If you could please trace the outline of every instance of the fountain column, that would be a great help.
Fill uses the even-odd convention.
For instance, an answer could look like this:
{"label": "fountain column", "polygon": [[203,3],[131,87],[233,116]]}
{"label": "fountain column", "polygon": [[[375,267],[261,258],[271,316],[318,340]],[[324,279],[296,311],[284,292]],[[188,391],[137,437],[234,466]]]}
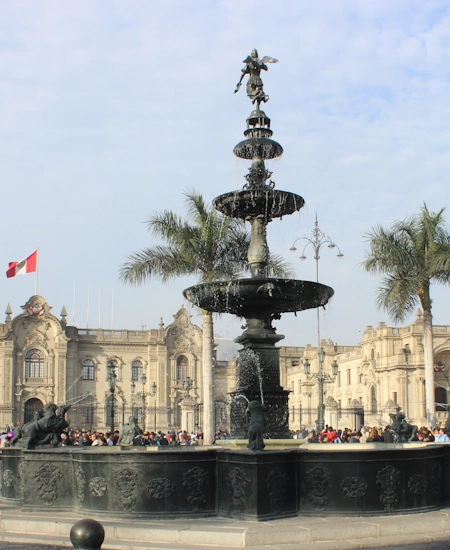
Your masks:
{"label": "fountain column", "polygon": [[225,215],[249,222],[251,226],[251,239],[247,255],[251,278],[242,278],[229,281],[212,281],[193,286],[184,291],[185,298],[208,312],[230,313],[246,320],[245,331],[235,341],[242,345],[239,355],[239,373],[236,391],[231,393],[231,435],[235,438],[246,438],[248,433],[247,412],[247,401],[259,400],[267,406],[265,438],[279,439],[289,437],[288,414],[288,396],[290,392],[282,388],[280,381],[279,350],[275,345],[285,336],[277,335],[272,323],[286,312],[293,312],[324,306],[333,294],[333,289],[317,282],[302,281],[271,277],[270,254],[266,239],[267,225],[273,220],[298,211],[304,206],[304,199],[295,193],[275,189],[275,184],[270,178],[272,174],[265,166],[266,161],[279,157],[284,153],[281,145],[272,139],[270,120],[259,106],[270,98],[264,93],[260,70],[267,70],[265,63],[277,61],[266,56],[261,61],[255,49],[244,62],[243,76],[248,74],[247,93],[256,107],[247,119],[247,128],[244,132],[245,139],[235,146],[233,152],[238,158],[252,162],[243,189],[218,196],[213,203],[216,209]]}

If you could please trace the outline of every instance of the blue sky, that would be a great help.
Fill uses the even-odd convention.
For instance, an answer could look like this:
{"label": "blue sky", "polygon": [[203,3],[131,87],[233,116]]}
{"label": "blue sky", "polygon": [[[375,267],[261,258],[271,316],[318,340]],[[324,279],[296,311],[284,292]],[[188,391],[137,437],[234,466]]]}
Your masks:
{"label": "blue sky", "polygon": [[[425,200],[431,210],[449,206],[450,142],[450,6],[447,1],[282,1],[173,1],[0,1],[0,173],[2,185],[3,263],[20,260],[40,246],[39,290],[58,314],[64,304],[77,326],[98,326],[120,328],[156,328],[161,316],[168,325],[181,304],[187,305],[181,291],[197,281],[187,278],[164,285],[154,280],[140,289],[121,286],[117,271],[130,252],[155,243],[142,224],[150,212],[167,209],[183,213],[183,191],[195,187],[210,201],[218,195],[242,187],[249,164],[234,157],[231,150],[241,138],[251,106],[243,88],[233,96],[243,60],[253,48],[280,60],[264,76],[265,91],[271,96],[264,110],[271,119],[275,137],[285,150],[283,157],[268,164],[277,188],[301,194],[307,203],[300,213],[269,224],[268,238],[271,249],[291,259],[299,279],[314,280],[315,268],[311,253],[304,263],[288,250],[295,239],[312,231],[316,212],[322,229],[338,244],[345,256],[340,261],[325,247],[320,260],[320,281],[335,288],[335,296],[322,317],[322,335],[341,344],[356,344],[365,326],[391,320],[373,305],[378,279],[360,270],[365,248],[363,234],[376,224],[388,225],[417,211]],[[315,311],[286,315],[275,324],[286,345],[315,344]],[[9,301],[15,315],[35,289],[33,274],[8,280],[0,277],[0,293],[5,308]],[[450,288],[433,287],[435,324],[450,324],[448,309]],[[228,315],[217,320],[217,332],[226,337],[238,336],[241,324]],[[201,324],[200,313],[191,307],[194,323]]]}

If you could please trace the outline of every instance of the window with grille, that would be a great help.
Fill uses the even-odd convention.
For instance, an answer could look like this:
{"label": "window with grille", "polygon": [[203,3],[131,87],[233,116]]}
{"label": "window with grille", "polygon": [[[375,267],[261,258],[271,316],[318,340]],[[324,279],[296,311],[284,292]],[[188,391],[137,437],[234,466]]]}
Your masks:
{"label": "window with grille", "polygon": [[91,405],[83,408],[83,423],[86,424],[91,424],[93,423],[94,413],[94,407]]}
{"label": "window with grille", "polygon": [[44,378],[44,356],[42,352],[37,349],[32,349],[27,352],[25,360],[25,378]]}
{"label": "window with grille", "polygon": [[89,359],[87,359],[83,362],[82,377],[85,380],[94,380],[95,378],[95,365],[93,361]]}
{"label": "window with grille", "polygon": [[132,363],[132,380],[135,381],[139,381],[141,378],[143,371],[143,366],[141,362],[137,360]]}
{"label": "window with grille", "polygon": [[188,359],[183,355],[181,355],[177,358],[176,377],[178,381],[182,381],[186,379],[188,375],[188,368],[189,364]]}
{"label": "window with grille", "polygon": [[142,425],[143,423],[144,415],[144,411],[142,407],[133,405],[132,410],[132,416],[135,418],[139,425]]}

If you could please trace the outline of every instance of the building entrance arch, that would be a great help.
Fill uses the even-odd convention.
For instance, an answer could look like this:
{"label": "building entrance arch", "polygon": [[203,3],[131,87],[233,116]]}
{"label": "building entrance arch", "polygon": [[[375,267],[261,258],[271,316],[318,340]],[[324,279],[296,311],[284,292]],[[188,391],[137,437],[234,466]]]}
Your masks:
{"label": "building entrance arch", "polygon": [[43,409],[43,404],[41,400],[37,398],[31,398],[25,402],[24,411],[24,422],[25,424],[33,420],[35,412]]}

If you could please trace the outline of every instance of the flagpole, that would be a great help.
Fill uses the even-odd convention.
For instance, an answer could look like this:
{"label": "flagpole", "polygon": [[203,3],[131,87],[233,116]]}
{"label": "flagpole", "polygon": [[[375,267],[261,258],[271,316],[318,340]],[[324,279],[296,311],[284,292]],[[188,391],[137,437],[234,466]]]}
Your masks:
{"label": "flagpole", "polygon": [[74,282],[73,293],[73,305],[72,316],[73,318],[72,325],[75,326],[75,301],[76,289],[76,285]]}
{"label": "flagpole", "polygon": [[113,323],[114,305],[114,289],[112,285],[111,294],[111,331],[113,328]]}
{"label": "flagpole", "polygon": [[38,246],[37,252],[37,256],[36,271],[35,290],[35,295],[38,295],[38,282],[39,264],[39,256],[40,256],[39,252],[39,248]]}
{"label": "flagpole", "polygon": [[88,284],[87,306],[87,319],[86,328],[89,328],[89,319],[90,301],[90,287]]}

